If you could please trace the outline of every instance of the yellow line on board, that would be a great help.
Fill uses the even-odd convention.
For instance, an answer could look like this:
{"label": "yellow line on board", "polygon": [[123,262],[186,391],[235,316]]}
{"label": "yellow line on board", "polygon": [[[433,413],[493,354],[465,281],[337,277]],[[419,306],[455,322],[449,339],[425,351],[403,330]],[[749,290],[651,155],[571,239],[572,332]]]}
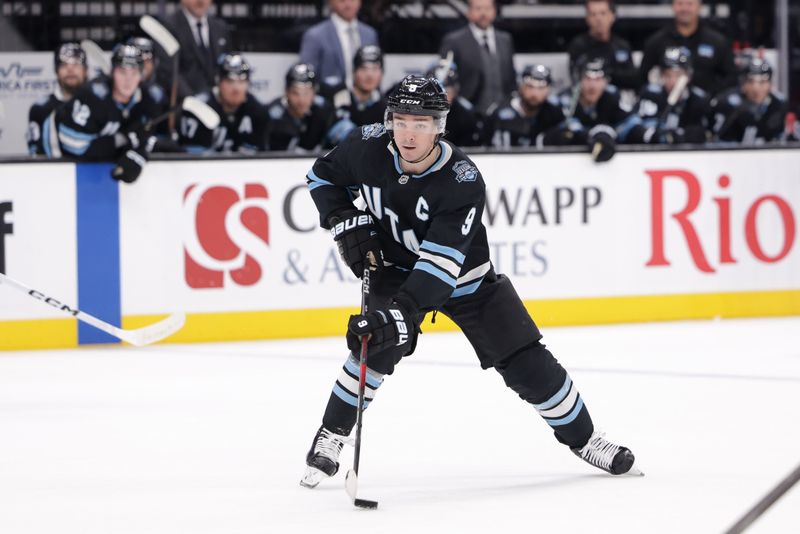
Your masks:
{"label": "yellow line on board", "polygon": [[[544,327],[680,320],[800,315],[800,290],[727,293],[532,300],[524,301],[538,325]],[[357,313],[357,308],[327,308],[323,309],[204,313],[189,314],[184,328],[165,341],[173,343],[298,338],[343,335],[347,319],[351,313]],[[63,348],[77,346],[77,328],[73,319],[55,320],[0,321],[0,350]],[[122,328],[131,329],[146,326],[162,319],[166,315],[124,316]],[[429,313],[421,328],[426,332],[454,331],[458,328],[442,314],[437,315],[436,324],[431,325]]]}

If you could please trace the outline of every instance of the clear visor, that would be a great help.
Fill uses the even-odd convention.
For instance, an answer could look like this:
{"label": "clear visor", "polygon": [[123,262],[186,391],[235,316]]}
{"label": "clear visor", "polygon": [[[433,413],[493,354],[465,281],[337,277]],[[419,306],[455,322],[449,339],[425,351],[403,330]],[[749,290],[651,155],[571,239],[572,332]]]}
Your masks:
{"label": "clear visor", "polygon": [[445,131],[446,117],[437,118],[429,116],[403,115],[402,119],[394,116],[392,112],[386,111],[384,117],[384,125],[387,131],[410,132],[425,134],[443,134]]}

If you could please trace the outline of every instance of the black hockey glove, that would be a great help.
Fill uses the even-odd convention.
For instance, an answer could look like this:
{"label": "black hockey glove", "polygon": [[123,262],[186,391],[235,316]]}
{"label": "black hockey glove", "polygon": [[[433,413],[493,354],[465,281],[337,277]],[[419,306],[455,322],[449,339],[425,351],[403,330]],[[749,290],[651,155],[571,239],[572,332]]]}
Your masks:
{"label": "black hockey glove", "polygon": [[591,149],[591,153],[592,157],[595,162],[606,162],[614,157],[616,150],[616,143],[613,136],[605,131],[599,131],[590,136],[589,145]]}
{"label": "black hockey glove", "polygon": [[346,336],[348,348],[355,354],[359,354],[361,349],[361,337],[369,336],[368,346],[370,350],[378,353],[389,348],[396,346],[408,345],[413,339],[415,326],[408,311],[396,301],[392,301],[387,307],[378,309],[363,315],[351,315],[348,325],[348,331]]}
{"label": "black hockey glove", "polygon": [[328,222],[331,227],[331,233],[337,245],[341,258],[358,278],[362,277],[364,269],[364,258],[371,252],[370,262],[375,271],[383,267],[382,254],[377,236],[377,230],[373,221],[372,216],[362,211],[353,209],[354,210],[345,210],[329,217]]}
{"label": "black hockey glove", "polygon": [[147,161],[148,160],[137,151],[132,149],[127,149],[117,161],[115,167],[112,172],[112,178],[128,183],[133,183],[140,175]]}

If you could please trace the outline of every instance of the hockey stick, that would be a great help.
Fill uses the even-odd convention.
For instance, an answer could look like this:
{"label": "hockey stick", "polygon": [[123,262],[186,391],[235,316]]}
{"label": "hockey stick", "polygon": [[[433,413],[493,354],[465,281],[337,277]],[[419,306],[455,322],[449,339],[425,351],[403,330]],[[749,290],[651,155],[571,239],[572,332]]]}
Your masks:
{"label": "hockey stick", "polygon": [[[360,457],[361,437],[365,396],[368,344],[369,336],[363,336],[361,340],[359,388],[358,399],[355,442],[354,447],[354,458],[353,467],[347,472],[345,480],[345,489],[356,507],[367,509],[374,509],[378,508],[378,502],[357,498],[358,474]],[[361,315],[365,315],[368,311],[368,301],[370,290],[370,260],[366,257],[364,271],[362,277]]]}
{"label": "hockey stick", "polygon": [[127,330],[116,327],[76,308],[72,308],[56,299],[29,287],[0,272],[0,285],[4,285],[18,289],[34,299],[61,311],[119,339],[136,346],[142,346],[157,342],[175,333],[182,328],[185,322],[185,314],[181,312],[172,314],[161,321],[139,329]]}
{"label": "hockey stick", "polygon": [[659,125],[665,121],[678,102],[689,82],[689,78],[687,74],[682,74],[675,83],[667,98],[667,105],[663,111],[659,120]]}
{"label": "hockey stick", "polygon": [[111,65],[104,52],[95,42],[89,39],[85,39],[80,42],[81,47],[85,52],[90,62],[105,75],[109,75],[111,69]]}
{"label": "hockey stick", "polygon": [[740,534],[748,528],[760,517],[779,499],[800,481],[800,465],[799,465],[755,505],[724,534]]}
{"label": "hockey stick", "polygon": [[[139,24],[142,29],[156,42],[160,45],[172,62],[172,79],[170,91],[169,105],[170,109],[174,108],[177,103],[177,92],[179,72],[179,55],[180,47],[179,43],[173,35],[156,19],[149,15],[143,15],[140,19]],[[170,133],[175,131],[175,121],[174,116],[169,116],[170,123],[169,126]]]}
{"label": "hockey stick", "polygon": [[164,120],[172,116],[179,110],[185,110],[191,112],[207,129],[214,130],[219,124],[220,118],[216,111],[201,100],[195,97],[189,96],[183,99],[180,106],[176,106],[164,113],[149,120],[145,125],[145,129],[149,131],[155,126]]}

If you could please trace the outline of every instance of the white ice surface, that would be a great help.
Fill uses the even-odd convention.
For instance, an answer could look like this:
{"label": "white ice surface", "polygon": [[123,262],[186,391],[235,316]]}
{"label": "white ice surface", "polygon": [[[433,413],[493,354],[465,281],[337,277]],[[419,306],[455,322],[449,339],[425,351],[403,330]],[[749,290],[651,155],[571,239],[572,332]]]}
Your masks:
{"label": "white ice surface", "polygon": [[[344,448],[341,472],[312,491],[299,487],[305,455],[345,355],[343,339],[91,349],[0,354],[0,534],[353,533],[697,533],[722,532],[800,461],[800,318],[547,329],[544,340],[573,376],[598,426],[634,451],[646,477],[611,477],[584,464],[558,443],[532,408],[507,389],[494,371],[481,371],[465,339],[458,334],[423,335],[418,350],[386,380],[365,416],[359,496],[381,501],[377,512],[353,510],[343,488],[344,473],[352,461],[352,448]],[[800,488],[796,487],[750,530],[755,533],[800,533]]]}

